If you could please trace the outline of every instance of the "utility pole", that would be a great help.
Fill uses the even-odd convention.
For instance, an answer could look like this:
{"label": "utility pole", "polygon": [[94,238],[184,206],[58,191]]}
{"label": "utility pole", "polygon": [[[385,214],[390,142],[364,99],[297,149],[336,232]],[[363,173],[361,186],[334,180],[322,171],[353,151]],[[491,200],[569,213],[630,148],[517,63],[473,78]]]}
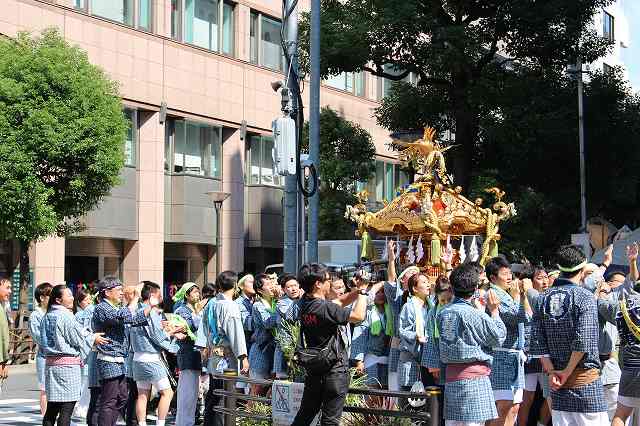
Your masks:
{"label": "utility pole", "polygon": [[581,226],[580,233],[587,233],[587,223],[586,200],[586,179],[585,160],[584,137],[584,118],[583,95],[583,87],[582,64],[581,59],[578,57],[577,64],[577,71],[578,101],[579,137],[580,187]]}
{"label": "utility pole", "polygon": [[569,71],[571,74],[576,73],[578,94],[578,120],[579,142],[580,189],[580,228],[578,234],[572,234],[571,239],[572,243],[583,247],[586,257],[591,258],[591,251],[590,236],[588,232],[587,225],[586,196],[586,177],[584,131],[584,116],[583,93],[583,74],[581,58],[578,57],[576,64],[575,71]]}
{"label": "utility pole", "polygon": [[[284,207],[284,238],[283,261],[284,271],[296,274],[299,268],[298,245],[298,213],[299,209],[298,202],[299,198],[298,194],[297,175],[285,175],[285,182]],[[290,99],[290,115],[295,120],[297,119],[298,83],[296,79],[298,67],[297,55],[298,23],[297,5],[286,21],[284,30],[285,40],[288,55],[285,55],[285,65],[286,81]],[[289,11],[294,2],[293,0],[287,0],[284,13]],[[304,123],[297,123],[297,126],[302,126]]]}
{"label": "utility pole", "polygon": [[309,146],[310,162],[316,169],[318,173],[318,187],[314,195],[310,198],[309,207],[309,228],[308,237],[309,241],[308,258],[309,262],[318,262],[318,228],[319,206],[319,187],[321,179],[320,173],[319,154],[319,146],[320,96],[320,0],[311,0],[310,57],[310,92],[310,137]]}

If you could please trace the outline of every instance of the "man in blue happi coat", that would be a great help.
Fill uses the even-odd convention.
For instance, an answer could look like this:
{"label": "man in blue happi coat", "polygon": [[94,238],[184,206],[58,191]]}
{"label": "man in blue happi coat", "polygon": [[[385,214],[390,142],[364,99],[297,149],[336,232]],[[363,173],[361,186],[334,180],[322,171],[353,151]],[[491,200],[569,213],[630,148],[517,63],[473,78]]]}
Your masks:
{"label": "man in blue happi coat", "polygon": [[548,291],[542,294],[538,300],[538,309],[534,311],[530,352],[534,356],[541,356],[542,368],[550,375],[552,410],[552,419],[554,426],[571,426],[604,425],[608,424],[607,407],[600,375],[600,364],[598,345],[599,328],[598,323],[598,310],[595,298],[590,291],[577,285],[582,281],[587,261],[581,248],[574,245],[560,247],[557,253],[557,261],[561,274]]}
{"label": "man in blue happi coat", "polygon": [[495,364],[489,348],[499,346],[504,342],[507,332],[499,312],[500,300],[493,289],[488,290],[486,301],[486,312],[473,305],[474,295],[479,283],[479,270],[474,264],[467,263],[455,268],[450,277],[455,298],[441,310],[436,319],[436,323],[439,331],[439,339],[427,339],[425,364],[430,368],[439,368],[445,364],[446,370],[439,373],[445,377],[444,415],[447,426],[480,426],[498,417],[489,376]]}
{"label": "man in blue happi coat", "polygon": [[512,281],[512,272],[509,264],[504,257],[495,257],[488,262],[485,268],[487,277],[491,284],[491,288],[500,300],[499,310],[500,316],[507,329],[507,337],[503,343],[492,347],[493,364],[490,377],[498,414],[498,418],[488,423],[492,426],[514,426],[519,408],[522,401],[525,382],[524,365],[525,326],[530,323],[532,315],[531,308],[526,293],[527,288],[531,288],[531,280],[525,280],[521,283]]}
{"label": "man in blue happi coat", "polygon": [[108,343],[98,346],[96,364],[101,390],[100,402],[98,412],[101,426],[114,426],[120,413],[127,401],[127,384],[125,376],[125,363],[129,350],[129,342],[125,333],[125,324],[136,326],[146,325],[152,306],[137,311],[139,295],[135,296],[128,306],[121,307],[123,292],[122,283],[116,277],[106,277],[97,284],[102,300],[96,307],[92,319],[94,333],[104,333],[104,337],[109,339]]}

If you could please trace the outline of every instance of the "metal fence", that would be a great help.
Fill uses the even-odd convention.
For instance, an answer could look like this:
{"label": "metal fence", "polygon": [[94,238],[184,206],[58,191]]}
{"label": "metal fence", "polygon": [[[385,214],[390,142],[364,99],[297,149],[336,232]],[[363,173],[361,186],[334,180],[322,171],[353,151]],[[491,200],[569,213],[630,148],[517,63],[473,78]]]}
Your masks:
{"label": "metal fence", "polygon": [[[402,419],[409,419],[425,426],[440,426],[440,404],[441,388],[435,387],[425,387],[425,393],[418,393],[382,390],[369,388],[349,388],[348,393],[354,395],[364,395],[374,397],[381,397],[408,399],[426,399],[425,411],[395,410],[344,405],[344,412],[379,417]],[[210,391],[215,395],[223,398],[221,407],[216,407],[216,410],[224,414],[224,426],[235,426],[238,417],[271,422],[271,416],[264,415],[250,412],[237,406],[237,401],[253,401],[271,406],[271,398],[249,395],[236,389],[236,383],[242,383],[269,386],[273,384],[272,380],[253,379],[237,375],[235,370],[229,370],[221,375],[212,375],[211,378],[223,381],[223,388]]]}
{"label": "metal fence", "polygon": [[24,364],[35,357],[37,350],[36,345],[30,335],[26,328],[10,328],[9,335],[9,357],[11,360],[12,364]]}

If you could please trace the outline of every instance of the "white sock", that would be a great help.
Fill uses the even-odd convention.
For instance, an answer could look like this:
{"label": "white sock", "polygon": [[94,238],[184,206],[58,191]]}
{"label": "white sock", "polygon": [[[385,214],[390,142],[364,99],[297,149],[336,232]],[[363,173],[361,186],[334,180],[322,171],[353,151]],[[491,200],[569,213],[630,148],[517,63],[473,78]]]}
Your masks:
{"label": "white sock", "polygon": [[547,426],[539,422],[536,424],[539,426]]}
{"label": "white sock", "polygon": [[156,425],[159,426],[164,426],[165,424],[165,419],[160,420],[160,419],[156,421]]}

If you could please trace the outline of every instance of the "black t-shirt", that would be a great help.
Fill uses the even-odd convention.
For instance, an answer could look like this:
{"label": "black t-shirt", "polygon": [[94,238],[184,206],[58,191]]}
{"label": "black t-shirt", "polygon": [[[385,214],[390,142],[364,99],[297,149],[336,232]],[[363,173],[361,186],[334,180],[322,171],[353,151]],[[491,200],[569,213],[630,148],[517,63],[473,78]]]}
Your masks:
{"label": "black t-shirt", "polygon": [[[323,299],[307,297],[305,294],[299,304],[299,317],[306,342],[306,347],[324,347],[332,337],[336,336],[338,327],[342,325],[347,325],[351,310],[340,306],[335,303]],[[338,346],[344,349],[344,344]]]}

